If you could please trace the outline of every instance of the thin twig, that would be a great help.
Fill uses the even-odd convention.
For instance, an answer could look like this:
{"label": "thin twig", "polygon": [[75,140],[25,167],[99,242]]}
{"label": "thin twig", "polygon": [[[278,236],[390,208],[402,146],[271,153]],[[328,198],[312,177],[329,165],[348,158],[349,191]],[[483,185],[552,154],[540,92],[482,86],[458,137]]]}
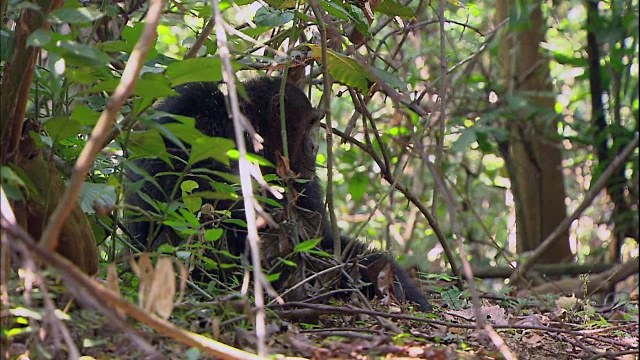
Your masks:
{"label": "thin twig", "polygon": [[218,0],[214,0],[212,4],[217,25],[216,30],[217,41],[223,70],[222,74],[228,90],[228,98],[234,125],[235,138],[239,156],[238,163],[247,229],[248,233],[247,238],[250,246],[254,281],[254,293],[256,309],[256,330],[258,355],[262,357],[266,356],[266,332],[263,285],[264,278],[261,267],[259,237],[256,221],[256,202],[253,192],[251,177],[251,167],[253,166],[247,157],[247,151],[245,141],[245,131],[248,127],[249,121],[241,114],[232,64],[224,24],[220,9]]}

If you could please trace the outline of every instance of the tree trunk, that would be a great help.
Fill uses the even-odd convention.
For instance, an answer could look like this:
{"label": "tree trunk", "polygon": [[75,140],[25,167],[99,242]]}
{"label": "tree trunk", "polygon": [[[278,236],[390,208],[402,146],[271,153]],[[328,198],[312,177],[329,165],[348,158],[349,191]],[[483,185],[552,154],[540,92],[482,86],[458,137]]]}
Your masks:
{"label": "tree trunk", "polygon": [[[526,98],[528,107],[519,107],[516,112],[507,110],[515,116],[507,121],[506,125],[510,132],[509,143],[501,147],[511,182],[511,187],[516,205],[517,249],[518,254],[535,249],[538,245],[566,217],[565,193],[562,170],[562,146],[557,133],[557,120],[554,109],[555,99],[552,95],[548,60],[539,52],[539,43],[543,41],[546,26],[538,3],[530,12],[528,24],[522,29],[514,29],[516,12],[514,2],[507,0],[497,0],[497,23],[510,16],[511,26],[500,39],[500,70],[506,95]],[[544,263],[566,262],[572,258],[567,233],[557,239],[556,243],[543,258]]]}

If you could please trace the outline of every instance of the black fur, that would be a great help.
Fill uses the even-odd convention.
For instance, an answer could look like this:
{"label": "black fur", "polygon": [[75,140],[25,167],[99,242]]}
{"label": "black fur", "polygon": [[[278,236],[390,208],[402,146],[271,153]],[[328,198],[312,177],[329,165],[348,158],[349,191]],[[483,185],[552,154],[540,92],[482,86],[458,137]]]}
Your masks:
{"label": "black fur", "polygon": [[[325,214],[323,190],[316,177],[315,152],[310,133],[322,117],[322,113],[312,107],[308,99],[301,90],[291,85],[287,85],[285,95],[285,109],[291,170],[307,182],[295,182],[294,189],[301,194],[296,201],[298,207],[318,214]],[[229,117],[224,98],[216,83],[192,83],[175,88],[179,96],[166,99],[156,109],[170,113],[196,118],[196,128],[207,135],[234,139],[233,122]],[[264,138],[264,150],[259,154],[274,164],[278,163],[283,148],[281,139],[279,105],[280,78],[262,77],[243,83],[248,99],[241,98],[241,109],[259,134]],[[169,202],[171,190],[179,180],[176,173],[189,172],[184,163],[178,160],[172,161],[173,169],[164,161],[157,159],[140,159],[132,162],[139,168],[143,169],[156,179],[158,186],[146,181],[139,190],[153,199]],[[396,288],[396,296],[418,303],[422,311],[430,311],[431,307],[423,293],[388,254],[374,253],[367,256],[360,262],[366,266],[379,262],[390,263],[399,282]],[[151,230],[149,222],[137,219],[130,222],[128,228],[132,235],[147,248],[154,249],[164,243],[178,244],[183,241],[169,228]],[[316,216],[315,226],[321,229],[311,229],[310,233],[322,235],[321,249],[332,250],[334,236],[326,217]],[[230,252],[237,255],[245,250],[246,231],[236,228],[226,232],[226,241]],[[237,169],[234,165],[228,167],[209,159],[194,166],[235,173]],[[128,197],[126,201],[129,205],[137,206],[147,211],[154,211],[151,206],[136,193]],[[167,150],[184,161],[189,156],[166,139]],[[355,243],[351,253],[356,255],[369,253],[364,244]],[[201,190],[211,189],[208,182],[196,177]],[[243,219],[245,213],[237,206],[232,216]],[[233,203],[225,201],[216,203],[218,208],[231,208]],[[127,171],[133,182],[143,178],[134,172]],[[346,238],[341,238],[343,249],[351,241]],[[361,271],[365,281],[370,282],[366,271]],[[165,123],[175,121],[169,117],[159,121]],[[266,172],[274,173],[274,168],[265,168]],[[272,238],[268,239],[263,238],[263,242],[276,241]],[[171,171],[171,175],[158,175]]]}

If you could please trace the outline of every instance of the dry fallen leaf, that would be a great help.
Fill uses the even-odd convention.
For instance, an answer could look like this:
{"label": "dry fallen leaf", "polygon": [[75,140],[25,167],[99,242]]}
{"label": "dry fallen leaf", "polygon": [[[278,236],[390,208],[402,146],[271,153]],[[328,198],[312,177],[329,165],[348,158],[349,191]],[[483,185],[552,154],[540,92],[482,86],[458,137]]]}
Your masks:
{"label": "dry fallen leaf", "polygon": [[570,310],[575,308],[578,302],[578,300],[573,294],[570,298],[565,296],[561,297],[556,300],[556,306],[559,308],[566,310]]}
{"label": "dry fallen leaf", "polygon": [[153,280],[154,275],[154,271],[152,263],[148,255],[146,254],[142,254],[137,262],[133,258],[131,262],[131,266],[134,272],[139,278],[140,282],[139,289],[139,306],[140,306],[147,311],[151,309],[146,307],[148,295],[151,289],[151,284]]}
{"label": "dry fallen leaf", "polygon": [[161,317],[165,319],[169,318],[172,312],[174,304],[173,300],[176,292],[176,284],[175,273],[171,259],[167,257],[161,257],[157,263],[151,286],[147,300],[147,307],[152,311],[156,313]]}
{"label": "dry fallen leaf", "polygon": [[114,263],[110,263],[107,269],[107,276],[106,280],[107,286],[110,289],[119,294],[120,293],[119,284],[119,277],[117,271],[116,265]]}

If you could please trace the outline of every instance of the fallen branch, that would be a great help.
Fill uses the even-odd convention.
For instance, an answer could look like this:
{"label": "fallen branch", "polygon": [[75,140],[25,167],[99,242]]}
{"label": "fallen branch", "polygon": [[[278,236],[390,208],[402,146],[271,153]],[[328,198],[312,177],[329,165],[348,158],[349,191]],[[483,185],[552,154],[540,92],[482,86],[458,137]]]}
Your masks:
{"label": "fallen branch", "polygon": [[640,265],[636,257],[625,263],[616,265],[612,268],[599,274],[594,275],[590,275],[586,281],[580,278],[575,278],[567,279],[546,283],[529,290],[518,291],[518,296],[528,296],[532,294],[567,293],[575,294],[579,296],[583,294],[590,294],[610,287],[634,274],[638,274]]}

